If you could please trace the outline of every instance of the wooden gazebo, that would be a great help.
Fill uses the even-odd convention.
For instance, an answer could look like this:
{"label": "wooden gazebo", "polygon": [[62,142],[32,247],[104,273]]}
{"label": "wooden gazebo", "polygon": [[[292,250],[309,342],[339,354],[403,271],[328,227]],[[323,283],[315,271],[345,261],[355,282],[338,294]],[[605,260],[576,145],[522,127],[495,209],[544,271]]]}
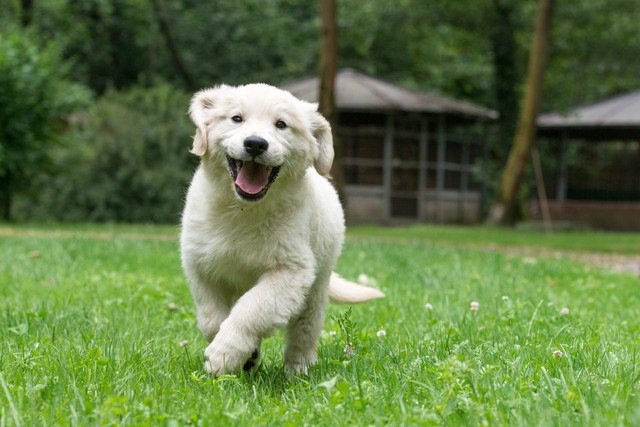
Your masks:
{"label": "wooden gazebo", "polygon": [[[558,162],[557,175],[547,187],[552,196],[549,205],[552,219],[582,223],[597,228],[624,230],[640,230],[640,90],[612,98],[563,113],[551,113],[540,116],[538,120],[538,136],[552,140],[557,147]],[[568,163],[567,151],[577,142],[581,142],[580,150],[575,150],[573,165]]]}
{"label": "wooden gazebo", "polygon": [[[341,69],[336,76],[336,102],[339,116],[336,134],[342,145],[342,163],[345,169],[347,205],[347,218],[350,222],[401,223],[422,222],[455,223],[475,223],[481,220],[484,193],[477,177],[477,169],[486,152],[485,125],[497,118],[497,112],[464,102],[450,99],[435,94],[414,91],[363,74],[352,69]],[[318,102],[318,78],[308,78],[283,87],[298,97],[311,102]]]}

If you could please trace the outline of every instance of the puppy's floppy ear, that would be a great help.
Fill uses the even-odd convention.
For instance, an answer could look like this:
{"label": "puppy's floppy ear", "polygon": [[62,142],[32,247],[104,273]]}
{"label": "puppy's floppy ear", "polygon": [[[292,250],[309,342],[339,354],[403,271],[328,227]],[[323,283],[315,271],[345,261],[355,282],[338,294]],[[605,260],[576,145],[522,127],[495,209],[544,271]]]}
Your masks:
{"label": "puppy's floppy ear", "polygon": [[322,175],[326,177],[330,176],[331,169],[334,157],[333,141],[331,128],[329,123],[318,111],[312,111],[312,134],[317,141],[319,150],[314,165],[316,170]]}
{"label": "puppy's floppy ear", "polygon": [[215,105],[217,100],[223,91],[227,89],[227,86],[223,85],[199,91],[192,97],[189,110],[189,115],[197,128],[194,138],[193,145],[191,152],[196,155],[202,156],[206,153],[208,145],[207,136],[207,125],[206,121],[210,114],[208,111],[212,109]]}

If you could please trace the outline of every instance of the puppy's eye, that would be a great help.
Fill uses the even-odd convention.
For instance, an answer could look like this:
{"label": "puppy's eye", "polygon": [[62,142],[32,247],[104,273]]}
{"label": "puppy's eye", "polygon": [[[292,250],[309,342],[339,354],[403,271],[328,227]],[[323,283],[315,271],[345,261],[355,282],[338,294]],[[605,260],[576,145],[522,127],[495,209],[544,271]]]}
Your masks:
{"label": "puppy's eye", "polygon": [[231,119],[231,120],[236,123],[240,123],[244,120],[243,119],[242,117],[238,115],[234,115]]}
{"label": "puppy's eye", "polygon": [[287,128],[287,124],[282,120],[278,120],[275,124],[275,126],[279,129],[283,129]]}

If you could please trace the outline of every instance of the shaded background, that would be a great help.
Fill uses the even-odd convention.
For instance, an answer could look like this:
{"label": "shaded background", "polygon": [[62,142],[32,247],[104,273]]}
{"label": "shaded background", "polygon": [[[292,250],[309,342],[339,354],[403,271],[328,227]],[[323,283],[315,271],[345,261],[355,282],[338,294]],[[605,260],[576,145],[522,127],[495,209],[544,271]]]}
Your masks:
{"label": "shaded background", "polygon": [[[185,116],[189,99],[194,90],[223,82],[234,84],[259,81],[282,85],[317,73],[320,23],[316,2],[297,0],[186,1],[124,0],[0,0],[0,200],[4,219],[41,220],[143,222],[177,222],[182,206],[183,193],[197,162],[188,153],[193,127]],[[520,101],[537,2],[501,0],[422,1],[338,0],[339,63],[412,89],[434,92],[499,111],[500,123],[491,141],[489,160],[481,177],[492,192],[512,139]],[[640,87],[640,31],[640,9],[634,0],[589,0],[557,4],[553,21],[550,58],[545,81],[542,111],[562,111]],[[584,163],[581,149],[594,156],[591,146],[572,145],[568,161]],[[616,155],[597,156],[599,168],[611,168]],[[556,156],[542,150],[544,168],[555,168]],[[582,168],[595,177],[593,168]]]}

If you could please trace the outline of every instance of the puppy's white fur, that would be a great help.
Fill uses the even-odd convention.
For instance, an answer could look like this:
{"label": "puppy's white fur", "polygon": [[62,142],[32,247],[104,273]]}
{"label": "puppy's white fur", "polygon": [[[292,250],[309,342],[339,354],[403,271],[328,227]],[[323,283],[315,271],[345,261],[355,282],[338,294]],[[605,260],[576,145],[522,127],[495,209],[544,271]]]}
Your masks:
{"label": "puppy's white fur", "polygon": [[[333,158],[331,131],[328,123],[316,110],[318,105],[302,102],[289,93],[264,84],[254,84],[238,87],[220,86],[197,93],[192,99],[190,115],[197,127],[192,152],[202,158],[189,189],[182,221],[181,246],[182,263],[195,301],[199,328],[210,343],[205,352],[205,369],[215,376],[243,369],[254,369],[258,366],[260,343],[275,328],[286,328],[285,370],[289,373],[305,372],[316,360],[316,342],[323,325],[325,306],[329,297],[336,302],[360,302],[383,296],[379,291],[344,280],[332,272],[344,240],[344,220],[342,208],[334,189],[327,179]],[[270,172],[280,167],[278,175],[259,200],[248,200],[235,183],[234,168],[251,163]],[[245,143],[248,137],[259,137],[268,143],[268,148],[258,156],[248,153]]]}

